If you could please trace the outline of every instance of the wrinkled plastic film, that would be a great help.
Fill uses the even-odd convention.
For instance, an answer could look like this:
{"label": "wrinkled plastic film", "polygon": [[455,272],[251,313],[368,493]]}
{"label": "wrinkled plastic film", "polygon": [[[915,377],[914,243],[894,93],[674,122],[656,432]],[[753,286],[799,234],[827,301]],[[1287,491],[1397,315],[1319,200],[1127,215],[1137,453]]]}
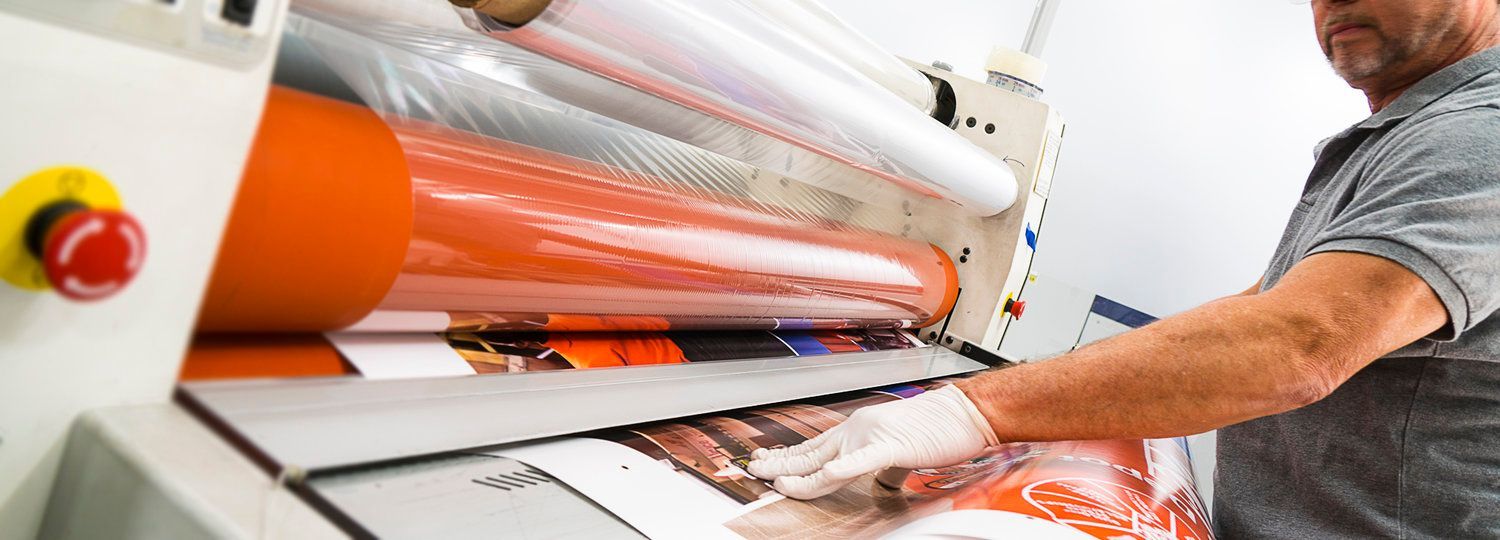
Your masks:
{"label": "wrinkled plastic film", "polygon": [[[887,205],[894,199],[915,196],[952,205],[964,203],[973,214],[991,215],[1008,206],[1016,194],[1016,182],[1007,165],[932,120],[891,92],[828,53],[815,50],[789,76],[775,57],[756,60],[747,73],[764,78],[735,86],[756,91],[771,79],[803,78],[794,86],[807,86],[824,98],[837,97],[832,103],[808,104],[806,92],[768,95],[750,100],[774,109],[774,122],[766,111],[726,114],[723,106],[699,106],[680,92],[622,82],[622,78],[581,69],[480,33],[494,29],[473,13],[422,0],[302,0],[293,7],[296,12],[482,78],[534,92],[561,103],[659,134],[865,202]],[[809,41],[784,28],[773,38],[805,50]],[[808,61],[829,68],[822,74],[805,65]],[[779,28],[766,17],[751,15],[768,27]],[[857,87],[858,93],[842,94],[839,85]],[[782,82],[772,88],[784,93],[790,83]],[[882,68],[893,69],[894,58]],[[969,199],[989,201],[981,206]]]}
{"label": "wrinkled plastic film", "polygon": [[936,104],[936,93],[929,79],[852,28],[815,0],[745,0],[746,4],[766,18],[797,37],[808,41],[806,49],[826,53],[893,93],[918,110],[930,115]]}
{"label": "wrinkled plastic film", "polygon": [[[615,330],[906,327],[930,322],[951,307],[957,286],[951,262],[928,243],[894,236],[911,228],[907,198],[876,204],[857,200],[562,103],[519,84],[507,84],[413,50],[294,15],[291,26],[383,120],[411,174],[412,230],[398,275],[376,310],[353,327],[357,330]],[[367,178],[326,178],[342,189],[363,190]],[[275,329],[275,321],[254,326],[260,330]]]}
{"label": "wrinkled plastic film", "polygon": [[[385,23],[378,21],[410,0],[391,0],[358,5],[360,10],[325,0],[298,2],[296,15],[290,16],[288,41],[303,45],[282,52],[310,50],[373,109],[382,114],[421,119],[651,175],[683,185],[724,192],[816,214],[878,230],[900,233],[911,224],[905,219],[915,205],[934,205],[949,210],[950,203],[922,197],[880,178],[785,143],[643,93],[463,28],[455,11],[416,12],[413,17],[438,26]],[[619,109],[623,115],[617,118],[596,113],[597,109]],[[444,15],[452,18],[451,24],[440,24]],[[425,1],[411,8],[435,5]]]}
{"label": "wrinkled plastic film", "polygon": [[408,256],[380,311],[448,312],[453,316],[449,327],[507,330],[623,330],[781,328],[905,327],[939,318],[956,295],[956,276],[948,257],[929,244],[886,235],[805,214],[777,211],[732,196],[674,188],[661,180],[599,164],[428,123],[387,118],[403,148],[413,179],[415,219]]}
{"label": "wrinkled plastic film", "polygon": [[706,2],[647,0],[614,0],[607,2],[554,0],[538,18],[515,30],[476,15],[476,21],[494,37],[525,48],[846,163],[917,191],[951,200],[978,215],[995,215],[1012,205],[1018,193],[1010,166],[959,136],[860,73],[759,12],[753,2]]}
{"label": "wrinkled plastic film", "polygon": [[[271,91],[263,125],[299,128],[260,130],[242,189],[260,193],[300,193],[310,181],[322,192],[371,193],[372,200],[345,211],[337,197],[291,196],[278,198],[276,205],[237,204],[219,261],[257,261],[259,272],[221,263],[216,269],[209,296],[227,300],[205,303],[203,318],[213,330],[275,332],[348,329],[350,311],[364,306],[365,316],[352,319],[354,329],[397,331],[468,330],[666,330],[670,329],[906,327],[941,317],[956,299],[956,279],[951,261],[933,246],[810,214],[420,120],[391,116],[381,119],[362,106],[280,88]],[[366,215],[357,209],[404,208],[408,226],[388,228],[385,214]],[[305,152],[288,150],[296,143],[329,139],[355,143]],[[398,258],[366,257],[356,246],[401,246]],[[369,303],[370,287],[382,283],[377,303]],[[396,163],[371,172],[359,164]],[[363,284],[355,287],[330,286],[352,279]],[[360,226],[367,216],[381,226]]]}

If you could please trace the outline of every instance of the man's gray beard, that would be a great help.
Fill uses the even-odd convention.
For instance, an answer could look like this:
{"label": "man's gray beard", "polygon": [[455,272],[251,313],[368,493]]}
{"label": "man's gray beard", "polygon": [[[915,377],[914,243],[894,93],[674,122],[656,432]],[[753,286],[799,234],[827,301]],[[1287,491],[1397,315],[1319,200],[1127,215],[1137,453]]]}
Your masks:
{"label": "man's gray beard", "polygon": [[1350,56],[1346,53],[1342,54],[1335,52],[1329,56],[1329,62],[1335,72],[1346,81],[1351,83],[1358,80],[1363,80],[1376,75],[1404,61],[1412,56],[1416,49],[1415,44],[1395,42],[1384,35],[1377,33],[1381,45],[1376,56]]}
{"label": "man's gray beard", "polygon": [[1345,81],[1352,82],[1369,78],[1378,74],[1400,61],[1399,51],[1383,48],[1378,56],[1363,56],[1349,57],[1340,55],[1337,60],[1330,59],[1330,64],[1335,72]]}

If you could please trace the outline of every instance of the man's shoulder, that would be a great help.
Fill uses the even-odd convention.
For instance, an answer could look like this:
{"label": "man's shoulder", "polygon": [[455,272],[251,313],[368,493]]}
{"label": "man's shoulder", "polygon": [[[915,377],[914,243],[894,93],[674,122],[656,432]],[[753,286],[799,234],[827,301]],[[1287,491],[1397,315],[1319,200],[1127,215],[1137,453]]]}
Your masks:
{"label": "man's shoulder", "polygon": [[1500,70],[1492,70],[1460,86],[1432,102],[1399,126],[1398,129],[1414,127],[1439,118],[1439,123],[1469,121],[1488,122],[1500,117]]}
{"label": "man's shoulder", "polygon": [[[1393,126],[1376,138],[1359,171],[1357,187],[1373,189],[1408,189],[1433,195],[1465,193],[1470,194],[1484,193],[1487,199],[1499,193],[1500,165],[1500,71],[1484,76],[1493,79],[1486,84],[1465,85]],[[1432,181],[1436,174],[1442,181]]]}
{"label": "man's shoulder", "polygon": [[1384,146],[1429,148],[1440,153],[1458,152],[1462,153],[1479,152],[1490,155],[1500,148],[1500,71],[1482,77],[1488,81],[1474,81],[1434,102],[1403,121],[1391,127]]}

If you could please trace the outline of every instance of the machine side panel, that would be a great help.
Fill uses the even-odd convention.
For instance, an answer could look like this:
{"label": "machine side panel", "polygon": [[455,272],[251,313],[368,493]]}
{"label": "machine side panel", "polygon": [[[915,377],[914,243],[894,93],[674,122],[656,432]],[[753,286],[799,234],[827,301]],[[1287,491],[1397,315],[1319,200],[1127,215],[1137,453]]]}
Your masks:
{"label": "machine side panel", "polygon": [[[946,331],[955,341],[941,344],[955,348],[965,340],[994,350],[1011,316],[1003,312],[1007,295],[1018,297],[1027,277],[1033,252],[1027,241],[1027,228],[1039,232],[1063,127],[1060,118],[1047,104],[933,68],[912,64],[919,69],[952,85],[957,101],[955,130],[973,143],[1003,159],[1015,170],[1020,195],[1012,206],[1000,214],[986,218],[955,219],[950,213],[931,206],[919,206],[914,212],[919,235],[944,249],[955,260],[962,291]],[[936,338],[939,326],[922,331],[922,338]]]}
{"label": "machine side panel", "polygon": [[[53,167],[85,167],[112,183],[124,208],[143,225],[147,249],[135,280],[111,298],[89,302],[72,302],[56,294],[0,285],[0,430],[0,538],[29,538],[36,533],[70,423],[81,410],[108,405],[164,401],[173,385],[265,95],[274,46],[285,11],[284,1],[259,1],[253,27],[230,27],[202,0],[175,3],[112,2],[64,3],[9,1],[0,4],[0,32],[17,49],[5,56],[6,90],[0,93],[0,109],[6,112],[4,146],[0,153],[0,194],[35,172]],[[146,8],[164,10],[160,17],[114,19],[114,31],[101,30],[94,12],[118,4],[120,14]],[[224,44],[210,41],[225,36],[241,41],[250,55],[211,61]],[[188,37],[174,46],[143,42],[131,34],[177,33]],[[49,4],[77,6],[78,20],[57,17]]]}

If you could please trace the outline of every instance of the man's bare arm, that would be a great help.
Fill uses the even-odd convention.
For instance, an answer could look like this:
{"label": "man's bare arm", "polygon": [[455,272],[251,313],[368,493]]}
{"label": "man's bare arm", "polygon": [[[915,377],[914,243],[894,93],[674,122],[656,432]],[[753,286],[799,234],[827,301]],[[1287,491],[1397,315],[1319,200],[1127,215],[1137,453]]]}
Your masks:
{"label": "man's bare arm", "polygon": [[1322,253],[1302,260],[1272,289],[1255,295],[1256,287],[1048,361],[1020,366],[964,380],[957,384],[978,407],[1002,442],[1160,437],[1190,434],[1296,408],[1321,400],[1360,369],[1389,352],[1432,333],[1447,322],[1447,314],[1434,292],[1417,275],[1387,259],[1356,253]]}
{"label": "man's bare arm", "polygon": [[804,499],[830,494],[862,475],[892,467],[910,469],[947,466],[968,458],[999,442],[1159,437],[1189,434],[1305,405],[1322,398],[1377,357],[1439,329],[1448,318],[1434,292],[1416,275],[1387,259],[1351,253],[1327,253],[1309,257],[1297,265],[1273,289],[1259,293],[1257,287],[1052,360],[989,373],[905,399],[862,408],[841,424],[808,441],[790,448],[756,449],[747,468],[752,475],[770,480],[781,494]]}

